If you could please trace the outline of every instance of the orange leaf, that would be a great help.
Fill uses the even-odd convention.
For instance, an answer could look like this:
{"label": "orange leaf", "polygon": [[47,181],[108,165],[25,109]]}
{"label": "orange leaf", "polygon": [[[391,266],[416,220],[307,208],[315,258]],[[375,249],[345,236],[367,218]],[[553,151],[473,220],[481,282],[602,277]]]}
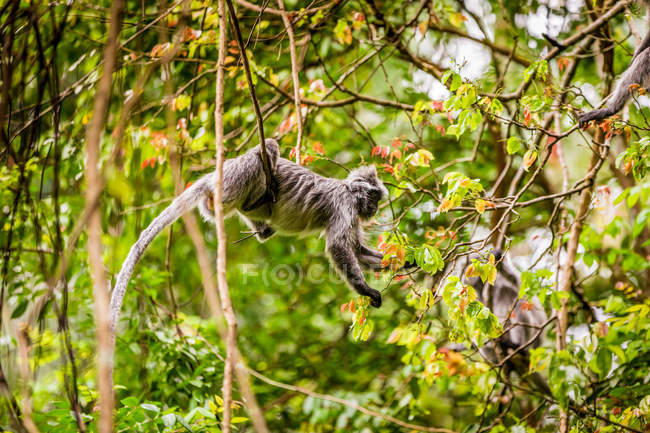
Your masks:
{"label": "orange leaf", "polygon": [[532,114],[528,106],[526,106],[524,110],[524,122],[526,126],[529,126],[530,123],[532,118]]}
{"label": "orange leaf", "polygon": [[474,267],[471,263],[466,269],[465,272],[465,277],[468,278],[468,279],[476,276]]}
{"label": "orange leaf", "polygon": [[535,161],[537,157],[537,152],[532,149],[528,150],[524,156],[523,161],[525,170],[527,171],[532,165]]}
{"label": "orange leaf", "polygon": [[443,213],[448,211],[448,210],[452,208],[453,204],[451,200],[444,198],[438,207],[437,210],[439,213]]}

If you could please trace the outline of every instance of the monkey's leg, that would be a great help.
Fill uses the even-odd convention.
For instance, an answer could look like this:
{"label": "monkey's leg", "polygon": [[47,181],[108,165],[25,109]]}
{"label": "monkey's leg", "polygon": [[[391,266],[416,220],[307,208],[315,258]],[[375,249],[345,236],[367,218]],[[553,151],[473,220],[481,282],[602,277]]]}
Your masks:
{"label": "monkey's leg", "polygon": [[348,282],[351,287],[358,293],[371,299],[371,305],[377,308],[381,306],[382,302],[380,292],[369,287],[364,278],[358,261],[351,247],[347,244],[345,239],[334,239],[328,236],[327,244],[327,248],[333,262],[337,269]]}
{"label": "monkey's leg", "polygon": [[[242,205],[241,209],[245,212],[249,212],[263,206],[267,204],[272,204],[275,196],[277,193],[277,186],[272,186],[271,185],[270,189],[265,190],[262,195],[255,199],[249,197]],[[276,183],[274,180],[273,185]]]}

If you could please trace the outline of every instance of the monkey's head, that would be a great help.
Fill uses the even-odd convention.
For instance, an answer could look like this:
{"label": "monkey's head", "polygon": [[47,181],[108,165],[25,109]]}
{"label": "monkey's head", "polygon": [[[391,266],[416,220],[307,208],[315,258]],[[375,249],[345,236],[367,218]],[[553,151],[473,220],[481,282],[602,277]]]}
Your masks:
{"label": "monkey's head", "polygon": [[352,194],[356,200],[356,204],[358,215],[363,219],[370,219],[378,212],[378,205],[380,201],[388,196],[388,191],[378,177],[376,169],[374,165],[369,165],[358,168],[350,172],[347,178]]}

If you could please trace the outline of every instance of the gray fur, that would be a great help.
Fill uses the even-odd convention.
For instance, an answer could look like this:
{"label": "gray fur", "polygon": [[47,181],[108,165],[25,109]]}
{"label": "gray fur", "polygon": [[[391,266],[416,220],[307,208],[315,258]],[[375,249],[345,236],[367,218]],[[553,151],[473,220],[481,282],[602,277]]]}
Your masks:
{"label": "gray fur", "polygon": [[605,107],[593,110],[583,114],[578,117],[579,126],[581,127],[593,120],[600,120],[610,116],[621,110],[630,96],[630,85],[637,84],[647,88],[650,84],[650,32],[649,30],[644,39],[636,49],[628,69],[623,73],[618,81],[612,94],[606,99],[607,103]]}
{"label": "gray fur", "polygon": [[[264,241],[276,233],[287,235],[300,235],[325,231],[328,252],[333,263],[352,288],[362,295],[370,297],[372,305],[378,308],[381,304],[381,294],[367,285],[360,266],[370,269],[380,269],[383,254],[364,246],[360,221],[369,219],[377,213],[379,201],[387,196],[387,191],[379,179],[374,166],[362,167],[352,171],[346,179],[325,178],[302,166],[280,157],[278,143],[268,138],[265,142],[277,187],[275,204],[263,198],[267,190],[259,146],[236,158],[225,160],[224,165],[223,202],[226,217],[236,212],[256,234],[259,241]],[[111,320],[114,331],[127,284],[137,262],[156,235],[185,213],[197,206],[202,216],[207,220],[214,221],[214,215],[211,203],[216,181],[216,173],[210,173],[199,180],[175,199],[141,234],[138,240],[132,247],[118,275],[111,299]]]}
{"label": "gray fur", "polygon": [[[544,324],[547,318],[543,308],[539,303],[535,302],[532,310],[526,312],[521,309],[522,301],[519,297],[519,290],[521,283],[518,270],[507,263],[500,250],[493,250],[497,265],[498,273],[494,285],[483,283],[479,277],[468,278],[466,282],[474,287],[480,302],[486,302],[489,297],[492,301],[491,310],[503,324],[507,319],[512,310],[516,315],[513,321],[518,324],[501,336],[497,341],[486,344],[480,350],[482,357],[494,363],[501,362],[502,356],[506,356],[517,350],[517,355],[512,356],[506,364],[507,371],[516,371],[522,376],[528,371],[529,363],[529,348],[539,347],[542,339],[538,336],[530,346],[523,350],[519,349],[528,343],[539,331],[538,327]],[[529,378],[532,384],[542,391],[548,391],[548,385],[542,376],[534,372]]]}

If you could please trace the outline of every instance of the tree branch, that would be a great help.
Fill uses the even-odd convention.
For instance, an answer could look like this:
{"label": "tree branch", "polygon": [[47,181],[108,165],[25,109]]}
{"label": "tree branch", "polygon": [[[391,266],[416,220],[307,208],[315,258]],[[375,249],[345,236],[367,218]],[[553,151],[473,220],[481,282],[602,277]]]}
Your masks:
{"label": "tree branch", "polygon": [[265,174],[267,191],[271,193],[273,202],[275,202],[275,194],[273,186],[273,176],[270,163],[266,149],[263,125],[263,118],[256,95],[254,86],[252,80],[248,58],[246,52],[246,47],[243,40],[236,12],[233,5],[232,0],[226,0],[231,21],[231,25],[238,44],[248,87],[256,118],[258,133],[260,141],[261,157]]}
{"label": "tree branch", "polygon": [[112,75],[116,66],[119,47],[119,36],[121,28],[121,17],[124,6],[124,0],[115,0],[111,5],[108,36],[104,52],[103,72],[98,84],[91,120],[87,130],[86,139],[87,158],[86,165],[86,204],[92,204],[89,214],[87,247],[93,290],[97,339],[97,374],[99,397],[99,411],[98,432],[109,433],[113,431],[113,408],[112,365],[113,355],[111,330],[109,316],[109,303],[107,283],[104,273],[102,254],[102,219],[98,203],[103,187],[103,183],[99,170],[100,142],[109,105],[112,83]]}

